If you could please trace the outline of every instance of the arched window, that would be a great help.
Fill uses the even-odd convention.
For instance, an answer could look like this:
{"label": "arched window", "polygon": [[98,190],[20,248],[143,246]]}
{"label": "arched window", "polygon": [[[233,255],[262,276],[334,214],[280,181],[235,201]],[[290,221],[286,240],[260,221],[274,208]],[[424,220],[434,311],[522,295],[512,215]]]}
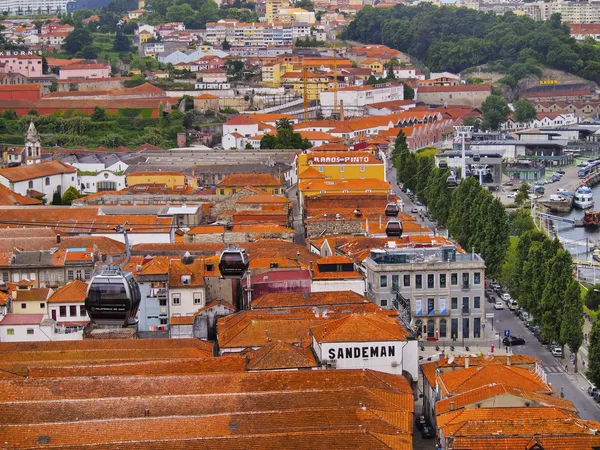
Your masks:
{"label": "arched window", "polygon": [[50,185],[50,177],[46,177],[45,180],[45,184],[46,186]]}
{"label": "arched window", "polygon": [[435,336],[435,324],[434,320],[431,319],[427,321],[427,338],[434,338]]}
{"label": "arched window", "polygon": [[33,185],[34,185],[33,181],[30,180],[28,184],[29,189],[33,189]]}
{"label": "arched window", "polygon": [[440,320],[439,331],[439,337],[442,338],[446,338],[447,334],[447,323],[446,319],[442,319]]}

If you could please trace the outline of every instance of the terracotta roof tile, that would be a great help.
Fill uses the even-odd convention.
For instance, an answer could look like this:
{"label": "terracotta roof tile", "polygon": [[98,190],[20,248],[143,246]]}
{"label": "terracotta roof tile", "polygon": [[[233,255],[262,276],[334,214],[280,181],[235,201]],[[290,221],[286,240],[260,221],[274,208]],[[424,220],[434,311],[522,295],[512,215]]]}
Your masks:
{"label": "terracotta roof tile", "polygon": [[267,174],[231,174],[224,178],[218,185],[220,187],[244,187],[248,186],[259,187],[279,187],[282,183],[271,175]]}
{"label": "terracotta roof tile", "polygon": [[310,348],[303,348],[280,341],[276,341],[268,344],[260,349],[249,352],[247,356],[248,361],[247,366],[247,370],[274,370],[297,369],[310,368],[319,366]]}
{"label": "terracotta roof tile", "polygon": [[252,309],[298,308],[302,307],[343,305],[354,304],[361,304],[370,303],[370,301],[365,299],[364,297],[352,291],[336,291],[332,292],[315,292],[305,293],[301,292],[283,293],[269,293],[252,300]]}
{"label": "terracotta roof tile", "polygon": [[19,290],[15,291],[14,298],[15,301],[29,301],[44,302],[48,300],[53,291],[49,288],[32,288],[24,290]]}
{"label": "terracotta roof tile", "polygon": [[244,115],[238,115],[229,120],[224,124],[227,125],[253,125],[258,124],[258,121]]}
{"label": "terracotta roof tile", "polygon": [[88,284],[79,280],[75,280],[60,288],[48,299],[48,303],[82,303],[85,301],[87,290]]}
{"label": "terracotta roof tile", "polygon": [[66,173],[75,173],[76,169],[59,161],[51,161],[42,163],[17,167],[11,168],[0,169],[0,175],[11,182],[18,182],[37,178]]}
{"label": "terracotta roof tile", "polygon": [[23,205],[41,205],[42,201],[37,199],[24,196],[12,191],[6,187],[0,184],[0,205],[12,205],[16,206]]}
{"label": "terracotta roof tile", "polygon": [[380,315],[372,314],[367,315],[353,314],[346,317],[310,328],[311,334],[318,343],[329,342],[358,342],[406,340],[410,334],[408,331],[395,321]]}
{"label": "terracotta roof tile", "polygon": [[169,276],[169,286],[176,288],[184,288],[201,287],[205,286],[204,275],[204,265],[205,263],[203,259],[195,259],[191,264],[184,264],[181,260],[175,259],[170,261]]}

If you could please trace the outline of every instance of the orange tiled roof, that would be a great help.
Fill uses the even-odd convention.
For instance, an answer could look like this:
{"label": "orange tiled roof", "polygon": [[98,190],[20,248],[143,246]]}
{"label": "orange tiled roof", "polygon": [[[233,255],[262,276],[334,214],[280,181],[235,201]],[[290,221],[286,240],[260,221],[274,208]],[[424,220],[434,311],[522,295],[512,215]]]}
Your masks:
{"label": "orange tiled roof", "polygon": [[58,161],[51,161],[42,163],[11,168],[0,169],[0,175],[11,182],[18,182],[43,177],[67,173],[75,173],[76,169],[73,167]]}
{"label": "orange tiled roof", "polygon": [[224,178],[218,185],[220,187],[244,187],[248,186],[259,187],[277,187],[281,186],[281,182],[269,174],[231,174]]}
{"label": "orange tiled roof", "polygon": [[259,122],[258,121],[244,115],[238,115],[229,120],[224,124],[226,125],[255,125]]}
{"label": "orange tiled roof", "polygon": [[391,186],[389,183],[379,179],[357,179],[353,180],[301,180],[299,184],[299,191],[314,190],[334,191],[332,192],[343,190],[359,190],[361,191],[370,189],[385,190],[391,190]]}
{"label": "orange tiled roof", "polygon": [[257,350],[252,351],[247,354],[247,370],[281,370],[310,368],[318,366],[316,359],[310,348],[304,348],[286,343],[281,341],[272,342]]}
{"label": "orange tiled roof", "polygon": [[346,317],[335,320],[325,324],[321,324],[310,329],[311,334],[318,343],[333,342],[360,342],[383,341],[391,341],[406,340],[410,333],[397,322],[393,320],[374,314],[365,315],[359,314],[353,314]]}
{"label": "orange tiled roof", "polygon": [[288,204],[290,200],[283,196],[266,194],[256,194],[247,196],[237,201],[236,204]]}
{"label": "orange tiled roof", "polygon": [[52,293],[52,289],[48,288],[33,288],[25,290],[19,290],[15,291],[14,297],[15,301],[36,301],[43,302],[47,301],[49,297]]}
{"label": "orange tiled roof", "polygon": [[362,296],[352,291],[335,291],[333,292],[317,292],[305,293],[301,292],[283,293],[269,293],[252,300],[252,309],[298,308],[302,307],[323,306],[371,303]]}
{"label": "orange tiled roof", "polygon": [[[180,260],[171,260],[169,272],[169,287],[178,288],[204,287],[205,283],[203,275],[204,273],[204,260],[200,259],[196,259],[190,264],[185,264]],[[184,277],[189,275],[189,281],[184,284],[182,276]]]}
{"label": "orange tiled roof", "polygon": [[87,290],[88,284],[79,280],[75,280],[60,288],[48,299],[48,303],[82,303],[85,301]]}

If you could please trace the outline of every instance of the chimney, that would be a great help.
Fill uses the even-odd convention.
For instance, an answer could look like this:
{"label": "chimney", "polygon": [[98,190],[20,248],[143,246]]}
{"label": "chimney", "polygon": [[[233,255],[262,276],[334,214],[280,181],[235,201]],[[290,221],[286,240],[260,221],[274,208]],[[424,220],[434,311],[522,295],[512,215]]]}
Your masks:
{"label": "chimney", "polygon": [[510,356],[512,355],[508,354],[507,355],[507,366],[510,366],[511,364],[511,358]]}
{"label": "chimney", "polygon": [[453,411],[454,409],[454,403],[452,400],[450,403],[450,410]]}
{"label": "chimney", "polygon": [[344,121],[344,107],[343,100],[341,100],[339,101],[340,119],[338,120],[343,121]]}
{"label": "chimney", "polygon": [[297,250],[296,257],[298,265],[300,265],[300,252],[298,251]]}
{"label": "chimney", "polygon": [[465,359],[465,368],[469,368],[469,356],[466,356]]}
{"label": "chimney", "polygon": [[62,235],[58,234],[56,236],[56,243],[59,244],[60,244],[61,240],[61,236]]}

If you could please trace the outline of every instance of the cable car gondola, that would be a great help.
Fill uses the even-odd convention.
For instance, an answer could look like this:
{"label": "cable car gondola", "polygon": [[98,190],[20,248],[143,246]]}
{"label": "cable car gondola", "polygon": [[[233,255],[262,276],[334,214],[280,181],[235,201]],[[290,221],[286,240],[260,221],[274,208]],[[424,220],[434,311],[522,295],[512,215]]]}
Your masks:
{"label": "cable car gondola", "polygon": [[230,246],[222,252],[220,257],[218,266],[222,277],[228,279],[241,279],[247,271],[249,266],[249,259],[245,250],[235,246]]}
{"label": "cable car gondola", "polygon": [[136,316],[141,299],[139,287],[131,272],[123,272],[120,268],[115,269],[105,269],[93,277],[88,287],[85,302],[85,307],[92,323],[106,325],[132,326],[137,324]]}
{"label": "cable car gondola", "polygon": [[438,163],[438,167],[441,169],[445,169],[448,168],[448,163],[445,161],[441,161]]}
{"label": "cable car gondola", "polygon": [[385,211],[385,215],[389,217],[397,217],[399,213],[399,208],[397,204],[395,203],[388,203],[386,206]]}
{"label": "cable car gondola", "polygon": [[477,162],[480,161],[481,157],[479,153],[475,153],[474,155],[473,153],[472,159],[473,157],[473,161]]}
{"label": "cable car gondola", "polygon": [[458,183],[455,175],[449,175],[446,181],[447,187],[452,188],[454,188],[458,186]]}
{"label": "cable car gondola", "polygon": [[403,227],[401,222],[397,220],[389,220],[386,226],[386,233],[387,237],[401,237],[403,232]]}

